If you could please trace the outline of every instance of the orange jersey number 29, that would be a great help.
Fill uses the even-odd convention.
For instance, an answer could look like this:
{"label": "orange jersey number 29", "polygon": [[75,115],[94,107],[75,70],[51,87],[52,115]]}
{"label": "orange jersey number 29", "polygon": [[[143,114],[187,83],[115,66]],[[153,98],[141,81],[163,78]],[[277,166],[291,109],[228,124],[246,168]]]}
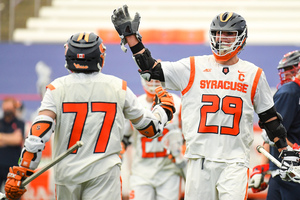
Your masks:
{"label": "orange jersey number 29", "polygon": [[[218,134],[219,128],[221,128],[220,133],[221,134],[233,135],[235,136],[239,134],[240,130],[239,126],[242,113],[243,102],[241,98],[239,97],[230,96],[226,96],[222,99],[220,99],[220,97],[216,95],[203,95],[202,98],[202,102],[207,103],[201,107],[200,112],[201,118],[198,130],[199,133],[211,133]],[[233,116],[233,118],[232,127],[220,126],[222,127],[220,127],[216,125],[209,125],[209,127],[206,123],[207,119],[207,114],[209,113],[213,114],[218,112],[222,112],[227,115]]]}

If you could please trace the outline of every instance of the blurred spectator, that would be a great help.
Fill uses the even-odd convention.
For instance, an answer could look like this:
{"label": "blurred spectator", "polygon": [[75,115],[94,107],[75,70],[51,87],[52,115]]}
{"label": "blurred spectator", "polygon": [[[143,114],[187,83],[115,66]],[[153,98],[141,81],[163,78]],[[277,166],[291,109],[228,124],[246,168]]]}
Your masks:
{"label": "blurred spectator", "polygon": [[3,185],[6,180],[8,171],[10,166],[18,165],[19,154],[20,156],[23,141],[24,139],[24,122],[16,117],[17,105],[17,101],[13,98],[10,97],[3,100],[2,104],[3,116],[0,120],[0,161],[1,159],[0,166],[0,179],[1,191],[3,186]]}

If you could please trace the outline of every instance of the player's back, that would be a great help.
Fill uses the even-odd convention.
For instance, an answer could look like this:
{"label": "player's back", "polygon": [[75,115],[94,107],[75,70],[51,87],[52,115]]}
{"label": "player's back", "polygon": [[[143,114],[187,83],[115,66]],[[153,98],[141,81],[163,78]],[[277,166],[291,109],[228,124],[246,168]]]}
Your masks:
{"label": "player's back", "polygon": [[53,155],[57,156],[73,145],[79,140],[83,141],[84,146],[77,151],[66,158],[55,167],[56,182],[60,183],[69,182],[80,183],[107,172],[109,168],[117,164],[120,164],[120,160],[117,154],[121,149],[120,143],[122,138],[121,131],[124,124],[124,116],[123,111],[126,93],[126,83],[118,78],[100,73],[87,74],[79,73],[74,73],[55,80],[51,84],[53,87],[51,92],[56,106],[57,112],[55,136],[54,140]]}

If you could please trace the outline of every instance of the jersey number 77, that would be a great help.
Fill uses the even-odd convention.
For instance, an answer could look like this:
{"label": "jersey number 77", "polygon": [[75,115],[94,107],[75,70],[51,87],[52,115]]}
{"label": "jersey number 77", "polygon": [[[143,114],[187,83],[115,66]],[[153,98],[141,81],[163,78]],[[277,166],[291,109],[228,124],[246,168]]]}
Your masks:
{"label": "jersey number 77", "polygon": [[[94,153],[105,153],[106,149],[110,136],[112,127],[115,119],[117,107],[117,103],[97,102],[91,102],[91,113],[88,113],[88,102],[77,102],[75,103],[63,103],[63,113],[76,113],[70,137],[68,148],[72,146],[81,139],[85,124],[88,114],[92,114],[94,112],[103,112],[105,113],[102,126],[101,127],[98,134],[99,134],[98,139],[96,143]],[[73,152],[74,154],[77,150]]]}

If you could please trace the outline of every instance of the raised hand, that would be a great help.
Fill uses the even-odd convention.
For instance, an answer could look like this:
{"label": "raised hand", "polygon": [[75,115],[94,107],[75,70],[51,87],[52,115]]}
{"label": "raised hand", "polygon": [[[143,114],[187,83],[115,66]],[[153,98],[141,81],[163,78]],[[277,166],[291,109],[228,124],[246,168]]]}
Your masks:
{"label": "raised hand", "polygon": [[138,31],[139,26],[140,22],[140,17],[139,13],[136,13],[133,19],[131,18],[129,13],[128,11],[128,7],[129,6],[125,5],[121,8],[116,9],[113,11],[113,15],[111,16],[111,20],[121,39],[122,50],[125,52],[128,50],[123,46],[127,43],[125,37],[131,35],[136,35],[138,40],[141,40],[141,36]]}

